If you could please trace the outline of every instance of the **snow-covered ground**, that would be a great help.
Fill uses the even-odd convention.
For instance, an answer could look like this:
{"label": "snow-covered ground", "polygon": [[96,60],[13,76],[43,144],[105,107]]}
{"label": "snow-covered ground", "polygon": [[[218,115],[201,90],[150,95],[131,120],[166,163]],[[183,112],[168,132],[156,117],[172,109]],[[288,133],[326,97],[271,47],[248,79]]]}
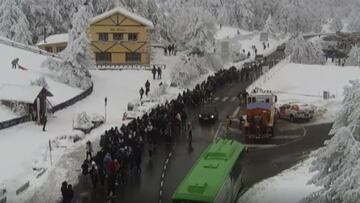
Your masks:
{"label": "snow-covered ground", "polygon": [[[181,58],[181,53],[177,56],[163,56],[162,50],[154,49],[154,64],[167,64],[166,68],[163,72],[163,79],[153,81],[151,71],[132,70],[116,71],[105,71],[95,70],[91,71],[94,87],[93,93],[85,99],[68,108],[58,112],[52,117],[48,119],[47,129],[46,133],[41,131],[41,127],[31,123],[27,123],[7,129],[1,131],[0,140],[0,159],[4,164],[0,164],[0,170],[2,174],[0,177],[0,184],[7,188],[7,195],[9,202],[22,202],[30,200],[30,202],[53,202],[59,197],[59,193],[53,192],[55,183],[56,191],[61,188],[59,184],[65,179],[74,184],[77,182],[78,170],[85,156],[85,141],[90,140],[95,141],[106,130],[114,126],[120,126],[122,123],[123,113],[126,111],[128,102],[139,99],[139,91],[140,87],[145,85],[146,80],[149,80],[151,84],[151,94],[157,91],[160,82],[170,84],[170,73],[174,66]],[[74,144],[68,136],[78,133],[72,130],[73,120],[76,114],[84,111],[89,114],[96,113],[104,115],[105,111],[104,100],[107,96],[107,115],[106,124],[96,129],[83,140]],[[170,99],[176,97],[181,90],[173,87],[167,89],[166,94],[156,99]],[[22,195],[16,196],[14,191],[28,180],[30,180],[31,187]],[[34,172],[32,167],[45,168],[49,168],[42,178],[36,179],[36,175],[40,172]],[[52,158],[53,165],[50,164],[49,147],[49,140],[51,140],[53,145]],[[193,84],[189,84],[190,89],[199,81],[193,81]],[[44,191],[49,191],[48,196],[44,197]],[[199,80],[205,79],[208,75],[203,75]]]}
{"label": "snow-covered ground", "polygon": [[[336,117],[336,113],[342,106],[341,102],[343,98],[343,90],[344,86],[348,85],[349,80],[356,80],[360,79],[360,67],[341,67],[329,64],[327,65],[308,65],[288,63],[285,61],[275,67],[273,72],[261,78],[248,89],[259,87],[272,90],[278,95],[279,103],[283,103],[291,101],[311,103],[321,108],[327,109],[327,113],[314,122],[332,122]],[[257,184],[249,190],[240,198],[238,202],[256,203],[294,203],[298,202],[303,198],[320,189],[320,188],[306,184],[314,174],[309,172],[311,159],[307,159],[302,163],[274,177],[265,180]],[[325,102],[322,98],[323,91],[328,91],[336,97]]]}
{"label": "snow-covered ground", "polygon": [[[55,105],[65,101],[81,93],[80,89],[71,87],[62,83],[58,82],[54,80],[51,72],[46,68],[42,68],[41,63],[48,57],[46,56],[29,51],[7,45],[0,43],[0,86],[4,84],[21,85],[30,85],[31,82],[41,77],[45,77],[46,80],[49,86],[49,91],[55,96],[48,98],[52,105]],[[5,107],[0,108],[0,121],[8,120],[14,118],[14,115],[8,113],[9,109]],[[15,58],[19,58],[19,65],[20,65],[28,70],[12,69],[11,63]],[[5,40],[11,43],[11,41],[3,37],[0,37],[0,40]]]}
{"label": "snow-covered ground", "polygon": [[[349,80],[353,80],[360,79],[360,67],[342,67],[329,64],[327,65],[306,65],[300,64],[286,63],[284,64],[280,64],[274,69],[277,69],[277,73],[271,74],[261,78],[249,88],[250,90],[256,86],[274,91],[278,96],[279,104],[290,102],[303,102],[313,104],[318,107],[327,109],[327,112],[317,121],[325,122],[334,120],[337,111],[341,106],[341,102],[343,98],[343,90],[344,86],[349,84]],[[323,100],[323,91],[329,91],[335,98],[328,100]]]}
{"label": "snow-covered ground", "polygon": [[247,191],[244,195],[239,198],[238,203],[296,203],[306,196],[322,188],[320,188],[314,185],[306,185],[307,183],[314,174],[309,172],[309,168],[312,160],[308,159],[303,162],[289,169],[274,177],[268,179],[256,185]]}
{"label": "snow-covered ground", "polygon": [[244,49],[246,54],[250,51],[251,57],[255,56],[254,50],[253,52],[252,46],[255,45],[258,51],[257,54],[267,54],[272,52],[277,46],[281,44],[287,40],[287,37],[279,38],[277,38],[270,36],[268,42],[265,42],[270,44],[269,48],[263,49],[263,43],[260,39],[260,33],[262,32],[256,31],[252,32],[232,27],[224,26],[215,34],[215,39],[218,40],[229,40],[231,45],[234,46],[234,44],[239,44],[241,48],[238,50],[232,50],[238,52],[242,51],[242,49]]}

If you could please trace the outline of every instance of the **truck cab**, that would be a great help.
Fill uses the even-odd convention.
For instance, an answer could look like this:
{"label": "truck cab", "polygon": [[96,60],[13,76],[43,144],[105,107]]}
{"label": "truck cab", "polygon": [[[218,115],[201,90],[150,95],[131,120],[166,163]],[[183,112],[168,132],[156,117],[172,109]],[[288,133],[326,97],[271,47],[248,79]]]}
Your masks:
{"label": "truck cab", "polygon": [[277,101],[277,96],[272,93],[273,92],[261,90],[257,90],[249,94],[247,98],[246,113],[246,117],[244,126],[245,130],[245,134],[247,138],[266,138],[271,137],[274,133],[274,129],[277,117],[277,111],[275,105]]}

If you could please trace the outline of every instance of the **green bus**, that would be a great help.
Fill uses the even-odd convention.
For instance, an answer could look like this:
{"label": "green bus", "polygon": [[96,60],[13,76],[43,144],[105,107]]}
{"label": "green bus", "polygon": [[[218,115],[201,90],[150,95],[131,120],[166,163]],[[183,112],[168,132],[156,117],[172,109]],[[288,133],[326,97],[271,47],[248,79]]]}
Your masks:
{"label": "green bus", "polygon": [[231,203],[235,202],[238,194],[242,186],[241,173],[242,169],[240,160],[246,149],[244,145],[234,140],[222,139],[218,139],[213,143],[204,151],[199,159],[177,188],[172,197],[172,203]]}

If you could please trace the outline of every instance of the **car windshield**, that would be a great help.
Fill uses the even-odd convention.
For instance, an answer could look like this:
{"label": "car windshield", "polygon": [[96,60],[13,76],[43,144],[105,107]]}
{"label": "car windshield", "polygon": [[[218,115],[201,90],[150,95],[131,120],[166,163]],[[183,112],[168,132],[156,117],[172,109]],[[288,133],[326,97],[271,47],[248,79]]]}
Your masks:
{"label": "car windshield", "polygon": [[211,113],[215,112],[215,107],[213,106],[204,106],[202,109],[202,113]]}

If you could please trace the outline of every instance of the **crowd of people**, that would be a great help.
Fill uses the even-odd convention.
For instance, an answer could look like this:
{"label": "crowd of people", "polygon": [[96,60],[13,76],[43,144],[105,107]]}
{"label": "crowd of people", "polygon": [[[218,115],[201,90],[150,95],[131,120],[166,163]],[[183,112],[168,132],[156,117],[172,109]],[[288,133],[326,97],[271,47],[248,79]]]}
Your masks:
{"label": "crowd of people", "polygon": [[[171,148],[175,137],[187,133],[190,146],[193,138],[191,123],[188,120],[186,109],[199,107],[202,103],[211,101],[213,97],[213,93],[218,89],[229,83],[247,79],[244,69],[240,71],[234,67],[226,70],[222,69],[199,84],[192,90],[187,89],[178,95],[176,99],[160,104],[149,112],[144,114],[141,118],[139,117],[130,121],[127,125],[123,124],[120,128],[114,127],[104,132],[100,139],[100,150],[94,156],[92,144],[87,141],[86,152],[86,158],[83,163],[82,168],[82,174],[86,177],[90,177],[93,188],[97,188],[99,181],[102,187],[106,186],[108,198],[116,194],[116,190],[118,186],[127,184],[132,177],[141,175],[141,166],[144,154],[148,154],[148,160],[151,161],[157,149],[160,144],[165,144]],[[69,198],[65,191],[64,200]]]}

